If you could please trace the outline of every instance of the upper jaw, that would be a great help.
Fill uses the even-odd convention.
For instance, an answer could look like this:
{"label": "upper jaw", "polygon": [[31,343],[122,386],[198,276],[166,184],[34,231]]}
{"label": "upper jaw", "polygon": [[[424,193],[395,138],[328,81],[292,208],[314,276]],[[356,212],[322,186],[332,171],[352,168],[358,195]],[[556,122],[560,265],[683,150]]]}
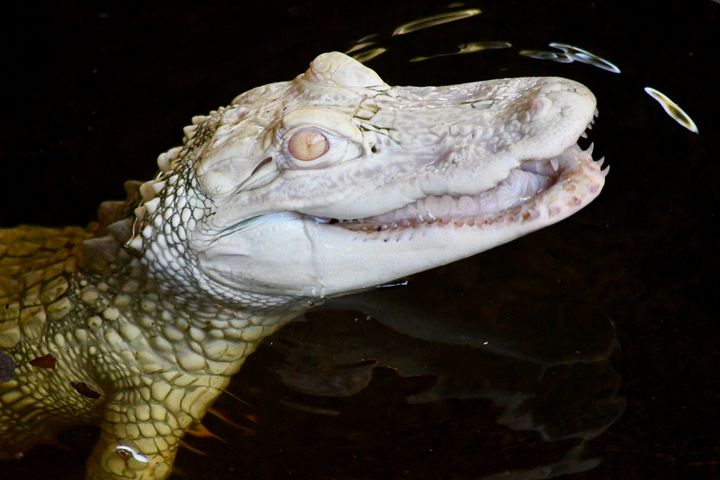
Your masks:
{"label": "upper jaw", "polygon": [[[580,137],[586,137],[586,131],[591,128],[597,114],[594,97],[587,88],[573,81],[562,79],[537,79],[542,83],[536,90],[551,90],[544,96],[534,93],[535,97],[527,100],[536,117],[526,130],[531,133],[493,158],[474,158],[460,166],[467,170],[464,175],[452,175],[446,170],[446,178],[440,178],[440,186],[426,189],[424,194],[417,194],[405,203],[374,211],[367,215],[344,215],[338,203],[331,205],[326,214],[315,206],[308,214],[308,219],[318,223],[364,232],[390,231],[412,227],[495,223],[510,213],[525,209],[534,211],[522,221],[538,216],[537,210],[545,208],[548,220],[564,211],[568,215],[590,202],[602,188],[607,170],[601,170],[602,160],[595,162],[592,157],[592,146],[584,151],[576,144]],[[480,166],[477,171],[493,163],[491,172],[499,179],[490,184],[462,183],[477,173],[472,168],[472,161]],[[460,182],[454,182],[453,176],[460,177]],[[520,112],[516,116],[522,115],[522,107],[516,107]]]}
{"label": "upper jaw", "polygon": [[[587,88],[574,81],[558,78],[520,78],[435,88],[398,87],[400,107],[388,101],[372,119],[373,125],[388,129],[400,148],[397,153],[388,153],[377,170],[376,186],[369,190],[362,183],[337,189],[343,194],[325,203],[320,201],[297,210],[322,220],[336,219],[359,225],[392,225],[395,219],[405,223],[427,223],[443,217],[424,207],[431,206],[441,212],[449,210],[472,217],[474,208],[484,212],[498,190],[504,193],[492,210],[501,210],[512,206],[508,185],[517,191],[517,196],[529,198],[559,178],[558,171],[572,171],[573,163],[560,162],[595,118],[595,98]],[[528,182],[527,188],[518,190],[518,182]],[[449,197],[461,205],[451,206]],[[477,209],[472,205],[473,201],[480,202]],[[427,133],[420,128],[427,125]],[[370,159],[362,159],[366,166]]]}
{"label": "upper jaw", "polygon": [[364,233],[394,231],[409,228],[456,226],[478,226],[495,224],[505,218],[518,222],[534,221],[543,216],[549,225],[551,217],[567,216],[591,202],[602,188],[608,169],[602,170],[603,158],[595,162],[592,157],[592,146],[585,150],[574,144],[558,156],[547,159],[523,161],[518,167],[511,169],[507,177],[493,187],[473,195],[429,195],[402,207],[378,215],[357,219],[331,218],[313,216],[308,218],[312,221]]}

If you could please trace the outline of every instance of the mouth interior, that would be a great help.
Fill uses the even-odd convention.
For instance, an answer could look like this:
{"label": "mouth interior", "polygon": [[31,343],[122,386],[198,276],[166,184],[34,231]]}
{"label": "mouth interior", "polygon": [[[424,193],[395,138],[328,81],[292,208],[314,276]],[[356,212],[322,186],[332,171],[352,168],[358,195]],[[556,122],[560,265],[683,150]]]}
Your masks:
{"label": "mouth interior", "polygon": [[[416,227],[421,225],[434,224],[440,225],[465,223],[471,220],[475,223],[498,217],[511,210],[534,201],[542,201],[543,194],[559,183],[582,170],[584,162],[592,162],[592,143],[588,149],[584,150],[577,144],[573,144],[558,156],[546,159],[531,159],[523,161],[501,181],[493,187],[473,195],[456,196],[452,195],[432,196],[425,197],[403,207],[380,215],[358,219],[342,219],[319,217],[311,217],[318,223],[331,224],[350,230],[372,232]],[[603,158],[596,162],[602,165]],[[592,120],[587,128],[592,128]]]}

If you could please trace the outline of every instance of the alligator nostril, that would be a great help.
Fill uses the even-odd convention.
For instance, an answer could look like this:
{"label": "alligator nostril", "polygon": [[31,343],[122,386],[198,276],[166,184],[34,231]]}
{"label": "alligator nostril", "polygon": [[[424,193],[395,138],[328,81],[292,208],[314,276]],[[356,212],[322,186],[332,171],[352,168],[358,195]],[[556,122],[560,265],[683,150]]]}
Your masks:
{"label": "alligator nostril", "polygon": [[551,100],[544,98],[535,98],[530,102],[530,106],[528,110],[533,116],[541,114],[547,107]]}

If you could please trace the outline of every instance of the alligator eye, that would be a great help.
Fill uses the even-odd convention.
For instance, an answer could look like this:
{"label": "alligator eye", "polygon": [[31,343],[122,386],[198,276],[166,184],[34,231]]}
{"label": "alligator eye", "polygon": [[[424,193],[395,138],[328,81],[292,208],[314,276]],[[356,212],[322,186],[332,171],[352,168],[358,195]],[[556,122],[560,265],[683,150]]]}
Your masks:
{"label": "alligator eye", "polygon": [[329,143],[326,137],[321,133],[315,130],[308,129],[297,132],[291,137],[288,144],[288,148],[291,155],[298,160],[305,161],[315,160],[325,154],[329,148]]}

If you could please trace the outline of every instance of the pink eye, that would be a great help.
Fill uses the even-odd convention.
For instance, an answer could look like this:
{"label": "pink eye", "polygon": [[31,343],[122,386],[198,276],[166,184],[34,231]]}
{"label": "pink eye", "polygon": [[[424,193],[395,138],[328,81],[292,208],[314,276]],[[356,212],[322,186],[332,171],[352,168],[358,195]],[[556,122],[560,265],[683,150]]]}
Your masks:
{"label": "pink eye", "polygon": [[329,147],[329,143],[326,137],[318,131],[309,129],[296,132],[291,138],[288,144],[288,148],[291,155],[295,158],[302,161],[309,161],[317,159],[328,151]]}

